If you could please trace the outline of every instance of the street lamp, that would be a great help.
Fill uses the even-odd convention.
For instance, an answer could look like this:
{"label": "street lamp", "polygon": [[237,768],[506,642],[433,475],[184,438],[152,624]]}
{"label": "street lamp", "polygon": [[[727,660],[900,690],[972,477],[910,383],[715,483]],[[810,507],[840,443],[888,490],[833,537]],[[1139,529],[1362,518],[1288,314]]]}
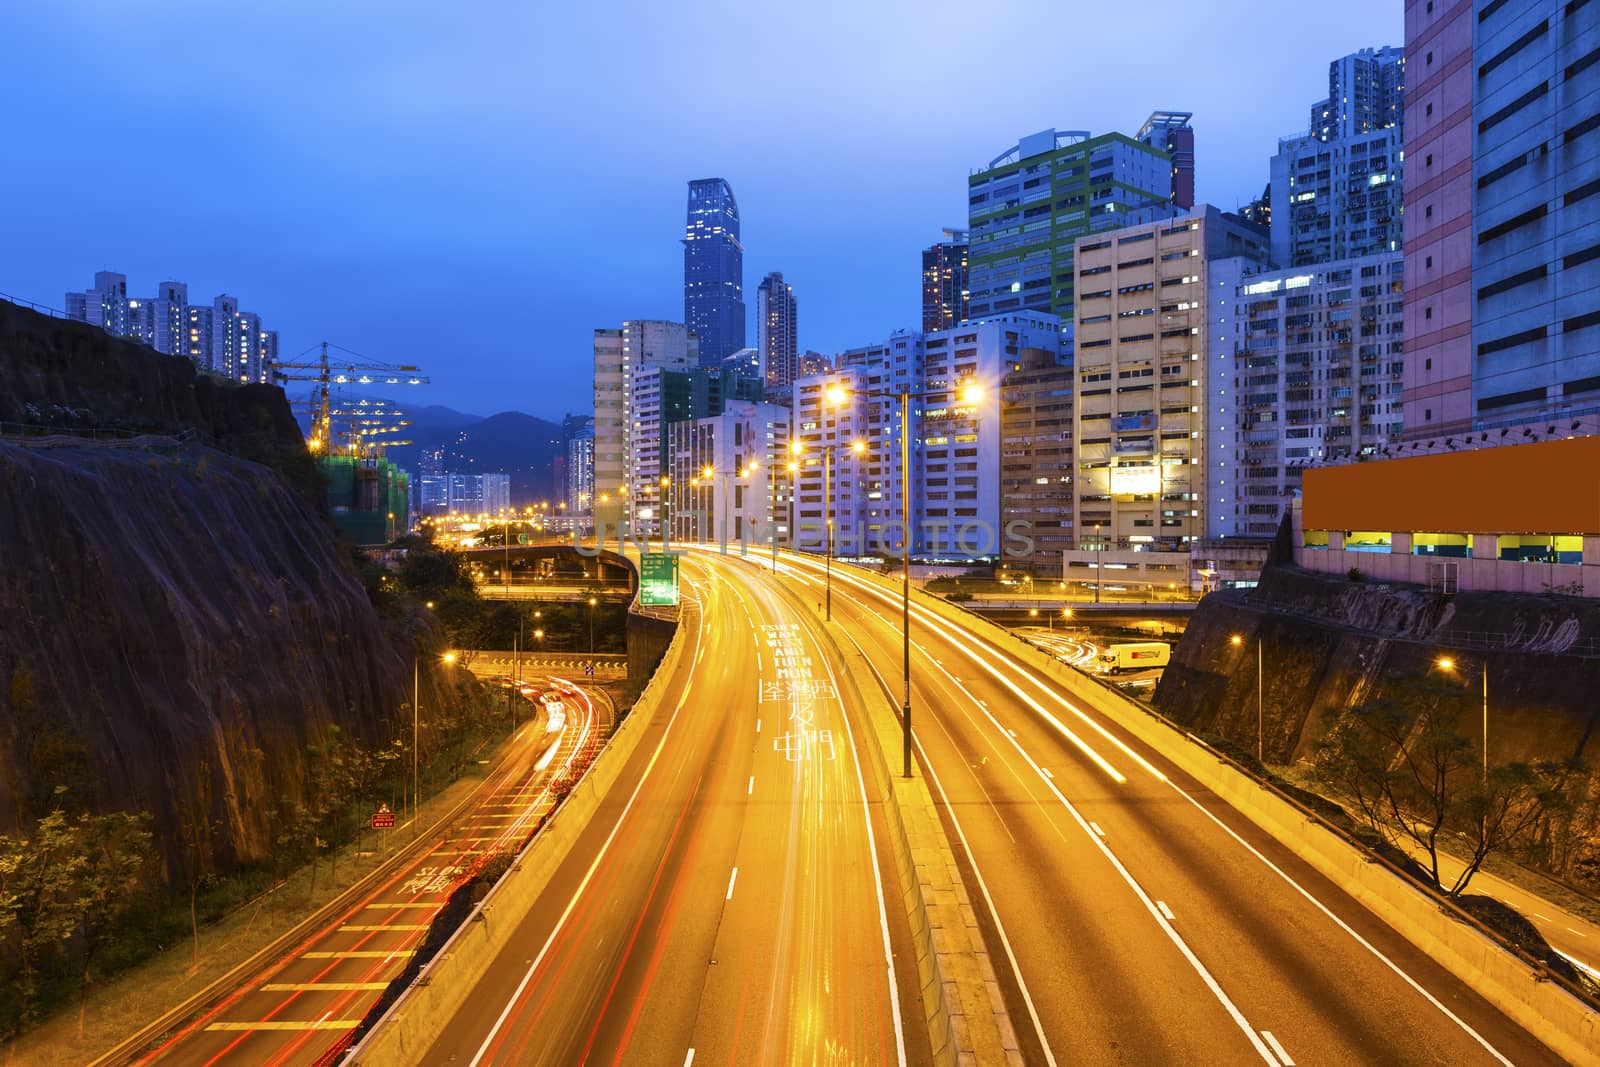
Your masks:
{"label": "street lamp", "polygon": [[[1482,786],[1487,790],[1488,725],[1489,711],[1487,673],[1487,657],[1484,657],[1482,663],[1482,732],[1481,736],[1482,754]],[[1444,671],[1454,673],[1457,667],[1456,661],[1450,657],[1440,657],[1435,661],[1437,666]]]}
{"label": "street lamp", "polygon": [[[915,393],[903,390],[897,392],[865,390],[860,395],[881,398],[898,398],[900,408],[902,535],[903,576],[902,587],[903,677],[903,776],[909,778],[911,774],[911,687],[910,680],[909,591],[911,556],[910,485],[911,476],[909,407],[912,399],[925,399],[932,395],[943,397],[946,391]],[[976,404],[982,397],[982,386],[969,379],[960,389],[961,400],[969,405]],[[851,394],[842,387],[835,385],[826,390],[827,400],[836,406],[842,404]],[[829,549],[828,554],[831,563],[831,510],[828,516]],[[829,589],[831,609],[831,583]]]}
{"label": "street lamp", "polygon": [[658,481],[661,489],[660,498],[662,513],[661,527],[662,531],[663,551],[670,544],[670,529],[669,492],[672,478],[668,475],[662,475]]}
{"label": "street lamp", "polygon": [[[1263,750],[1263,696],[1262,649],[1261,639],[1258,633],[1257,640],[1257,677],[1258,682],[1257,689],[1258,733],[1257,756],[1258,762],[1264,765]],[[1242,636],[1234,633],[1230,638],[1230,644],[1236,647],[1241,646],[1243,642]]]}
{"label": "street lamp", "polygon": [[[823,480],[825,523],[825,620],[831,620],[831,560],[833,552],[833,541],[832,537],[833,521],[831,482],[831,457],[834,446],[824,445],[822,449],[823,455]],[[849,447],[852,454],[858,457],[864,454],[866,447],[865,442],[859,440],[851,443]]]}
{"label": "street lamp", "polygon": [[595,609],[599,600],[594,596],[588,597],[589,617],[590,654],[592,659],[595,654],[595,640],[594,625]]}
{"label": "street lamp", "polygon": [[[417,837],[420,820],[419,767],[419,732],[420,672],[420,653],[414,657],[414,692],[412,705],[413,713],[413,767],[412,814],[413,839]],[[452,651],[444,654],[440,659],[447,666],[457,662],[457,654]]]}
{"label": "street lamp", "polygon": [[720,473],[723,477],[723,519],[721,525],[721,543],[724,547],[728,543],[729,519],[733,504],[733,496],[732,481],[734,477],[749,478],[759,469],[759,462],[753,457],[745,466],[726,470],[718,470],[711,465],[704,466],[701,472],[701,480],[711,489],[712,505],[715,512],[716,500],[714,477]]}
{"label": "street lamp", "polygon": [[[790,477],[790,505],[788,511],[789,522],[787,526],[792,544],[794,539],[794,502],[796,478],[799,468],[798,460],[803,450],[803,444],[798,440],[790,440],[788,447],[790,458],[785,467]],[[777,573],[778,552],[776,522],[776,513],[777,497],[779,493],[778,470],[774,466],[773,477],[774,511],[771,535],[771,553],[773,574]]]}

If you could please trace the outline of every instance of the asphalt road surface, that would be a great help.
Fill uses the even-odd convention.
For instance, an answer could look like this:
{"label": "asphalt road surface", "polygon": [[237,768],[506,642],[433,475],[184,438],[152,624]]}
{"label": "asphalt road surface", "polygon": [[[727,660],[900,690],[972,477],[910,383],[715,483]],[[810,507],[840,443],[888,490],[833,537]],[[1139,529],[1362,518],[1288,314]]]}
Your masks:
{"label": "asphalt road surface", "polygon": [[[1125,731],[1103,707],[1068,700],[1007,650],[913,605],[913,712],[921,773],[928,775],[982,924],[1028,1062],[1071,1064],[1352,1064],[1436,1065],[1561,1063],[1549,1050],[1239,814]],[[901,694],[900,599],[844,568],[833,568],[833,614],[874,664],[897,705]],[[821,601],[821,563],[785,556],[781,578]]]}
{"label": "asphalt road surface", "polygon": [[885,787],[854,748],[864,729],[840,691],[834,658],[817,638],[818,621],[737,560],[702,559],[685,564],[687,650],[672,680],[677,699],[662,704],[617,781],[522,926],[420,1060],[423,1064],[869,1064],[924,1063],[929,1058],[905,920],[894,892],[880,801]]}

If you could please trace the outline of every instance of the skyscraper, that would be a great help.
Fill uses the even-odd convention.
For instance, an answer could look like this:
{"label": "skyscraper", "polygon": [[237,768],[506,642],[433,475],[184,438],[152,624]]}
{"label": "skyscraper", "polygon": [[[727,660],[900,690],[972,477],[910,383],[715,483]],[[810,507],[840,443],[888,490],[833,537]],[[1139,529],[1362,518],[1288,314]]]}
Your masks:
{"label": "skyscraper", "polygon": [[1088,131],[1058,131],[1050,129],[1023,138],[969,177],[969,318],[975,320],[1019,310],[1047,311],[1070,322],[1075,294],[1073,238],[1171,215],[1172,161],[1167,152],[1116,132],[1093,137]]}
{"label": "skyscraper", "polygon": [[1171,162],[1171,201],[1176,207],[1188,209],[1194,206],[1195,164],[1194,129],[1188,124],[1193,114],[1185,112],[1157,111],[1152,113],[1138,133],[1137,141],[1166,152]]}
{"label": "skyscraper", "polygon": [[[1427,439],[1569,414],[1575,421],[1600,404],[1600,179],[1600,114],[1594,106],[1600,86],[1595,44],[1600,14],[1595,5],[1547,0],[1406,0],[1406,49],[1414,85],[1405,98],[1408,179],[1405,198],[1405,435]],[[1569,432],[1572,422],[1552,419],[1537,430]]]}
{"label": "skyscraper", "polygon": [[720,177],[690,181],[684,247],[684,322],[698,338],[700,364],[713,367],[733,352],[745,347],[746,327],[743,293],[743,255],[738,208],[729,183]]}
{"label": "skyscraper", "polygon": [[968,230],[946,228],[940,241],[922,251],[921,283],[922,299],[922,330],[926,332],[950,328],[966,320],[968,311]]}
{"label": "skyscraper", "polygon": [[797,376],[798,351],[797,336],[797,306],[791,286],[784,281],[781,272],[771,272],[764,277],[758,288],[758,344],[764,381],[769,395],[782,399],[789,397],[791,384]]}

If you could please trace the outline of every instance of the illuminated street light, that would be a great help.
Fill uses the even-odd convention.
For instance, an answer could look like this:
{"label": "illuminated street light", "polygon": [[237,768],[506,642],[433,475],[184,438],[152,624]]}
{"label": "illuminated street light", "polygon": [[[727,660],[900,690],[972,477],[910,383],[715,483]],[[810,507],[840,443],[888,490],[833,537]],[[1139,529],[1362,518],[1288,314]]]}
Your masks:
{"label": "illuminated street light", "polygon": [[[1264,726],[1263,699],[1262,642],[1258,633],[1257,642],[1257,700],[1258,722],[1257,755],[1258,763],[1264,764],[1263,752],[1264,748],[1263,742]],[[1243,637],[1238,634],[1234,634],[1230,636],[1230,644],[1236,647],[1243,646]]]}
{"label": "illuminated street light", "polygon": [[[903,776],[909,778],[912,772],[911,681],[911,657],[909,591],[911,558],[910,463],[909,413],[911,400],[944,395],[944,391],[917,393],[898,391],[867,390],[862,392],[863,396],[898,400],[900,412],[903,577],[902,586],[903,688],[902,718],[903,728]],[[967,405],[976,404],[984,396],[981,384],[969,378],[959,389],[959,394]],[[841,406],[850,396],[850,392],[840,385],[832,385],[825,392],[826,400],[834,406]],[[829,548],[828,556],[831,561],[831,511],[828,518]]]}
{"label": "illuminated street light", "polygon": [[[1482,782],[1485,789],[1487,788],[1488,724],[1489,714],[1487,671],[1487,657],[1483,658],[1482,665],[1482,731],[1481,735],[1482,757]],[[1458,669],[1456,660],[1448,656],[1441,656],[1434,662],[1442,670],[1453,673]]]}

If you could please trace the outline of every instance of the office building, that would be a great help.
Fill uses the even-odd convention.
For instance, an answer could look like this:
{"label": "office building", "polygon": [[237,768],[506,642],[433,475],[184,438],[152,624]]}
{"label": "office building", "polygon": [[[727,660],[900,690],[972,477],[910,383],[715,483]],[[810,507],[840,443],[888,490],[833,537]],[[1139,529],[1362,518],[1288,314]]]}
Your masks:
{"label": "office building", "polygon": [[635,368],[649,365],[686,371],[698,365],[698,340],[683,324],[657,320],[629,320],[619,329],[597,329],[594,333],[594,499],[591,507],[597,524],[605,524],[613,532],[631,513],[628,500],[629,460],[633,450],[630,385]]}
{"label": "office building", "polygon": [[790,408],[753,400],[730,399],[719,414],[673,423],[668,427],[666,472],[669,482],[667,519],[676,541],[705,540],[767,549],[775,542],[781,548],[791,547],[790,509],[793,481],[786,469],[789,460]]}
{"label": "office building", "polygon": [[938,242],[923,250],[921,258],[922,327],[924,333],[950,328],[968,319],[968,230],[946,228]]}
{"label": "office building", "polygon": [[743,296],[743,254],[738,207],[730,185],[720,177],[690,181],[684,247],[684,323],[699,338],[699,359],[704,366],[716,366],[727,356],[745,347],[746,323]]}
{"label": "office building", "polygon": [[189,305],[186,284],[170,281],[161,283],[156,298],[128,297],[126,276],[115,272],[97,272],[93,289],[65,294],[66,317],[98,326],[110,334],[139,341],[165,354],[186,356],[201,370],[211,371],[237,381],[264,382],[268,377],[267,367],[278,357],[278,332],[263,328],[259,315],[241,310],[237,298],[222,293],[208,306]]}
{"label": "office building", "polygon": [[1227,296],[1212,302],[1212,346],[1217,372],[1208,377],[1207,408],[1213,412],[1207,460],[1207,537],[1272,538],[1307,468],[1378,458],[1400,432],[1404,355],[1401,252],[1298,268],[1264,271],[1252,260],[1223,260],[1213,264],[1211,292]]}
{"label": "office building", "polygon": [[766,275],[757,288],[758,347],[763,378],[768,392],[775,396],[787,395],[798,373],[797,307],[792,287],[784,281],[781,272],[773,272]]}
{"label": "office building", "polygon": [[[834,367],[834,358],[812,350],[808,350],[799,356],[797,377],[802,377],[825,373]],[[771,397],[774,402],[788,402],[791,397],[785,396]]]}
{"label": "office building", "polygon": [[1051,129],[1025,137],[969,177],[968,319],[1023,310],[1044,311],[1070,321],[1075,297],[1073,242],[1077,236],[1175,214],[1169,202],[1173,185],[1172,160],[1166,151],[1117,133],[1093,136],[1087,131],[1058,131]]}
{"label": "office building", "polygon": [[1403,125],[1405,66],[1405,49],[1387,46],[1376,49],[1368,48],[1333,60],[1329,65],[1329,97],[1312,105],[1310,111],[1309,132],[1323,141],[1330,141]]}
{"label": "office building", "polygon": [[760,352],[755,348],[746,347],[728,355],[722,361],[719,369],[744,377],[758,379],[762,377],[761,359]]}
{"label": "office building", "polygon": [[1007,571],[1035,575],[1059,575],[1064,552],[1075,547],[1073,512],[1074,367],[1062,344],[1038,348],[1021,348],[1011,360],[1001,385],[1000,521],[1004,530],[1025,531],[1028,541],[1014,540],[1004,561]]}
{"label": "office building", "polygon": [[1189,121],[1193,117],[1190,112],[1155,111],[1145,122],[1135,138],[1140,142],[1165,152],[1170,160],[1171,184],[1169,198],[1174,206],[1185,210],[1193,207],[1195,191],[1195,162],[1194,131]]}
{"label": "office building", "polygon": [[[1237,414],[1225,385],[1218,388],[1218,409],[1210,409],[1210,378],[1233,377],[1231,348],[1213,352],[1238,327],[1232,288],[1211,276],[1216,261],[1239,258],[1260,266],[1268,265],[1267,235],[1257,227],[1205,204],[1183,216],[1077,240],[1076,259],[1080,290],[1076,308],[1076,391],[1074,517],[1080,546],[1063,560],[1067,569],[1124,562],[1095,556],[1108,550],[1171,553],[1186,585],[1189,543],[1205,534],[1213,502],[1206,497],[1206,459],[1215,433]],[[1213,334],[1213,322],[1230,330]],[[1234,478],[1225,481],[1231,499]]]}
{"label": "office building", "polygon": [[1412,84],[1405,101],[1407,139],[1405,435],[1426,442],[1476,431],[1479,439],[1534,422],[1540,435],[1589,425],[1600,407],[1600,88],[1600,6],[1556,0],[1406,0],[1406,50]]}

